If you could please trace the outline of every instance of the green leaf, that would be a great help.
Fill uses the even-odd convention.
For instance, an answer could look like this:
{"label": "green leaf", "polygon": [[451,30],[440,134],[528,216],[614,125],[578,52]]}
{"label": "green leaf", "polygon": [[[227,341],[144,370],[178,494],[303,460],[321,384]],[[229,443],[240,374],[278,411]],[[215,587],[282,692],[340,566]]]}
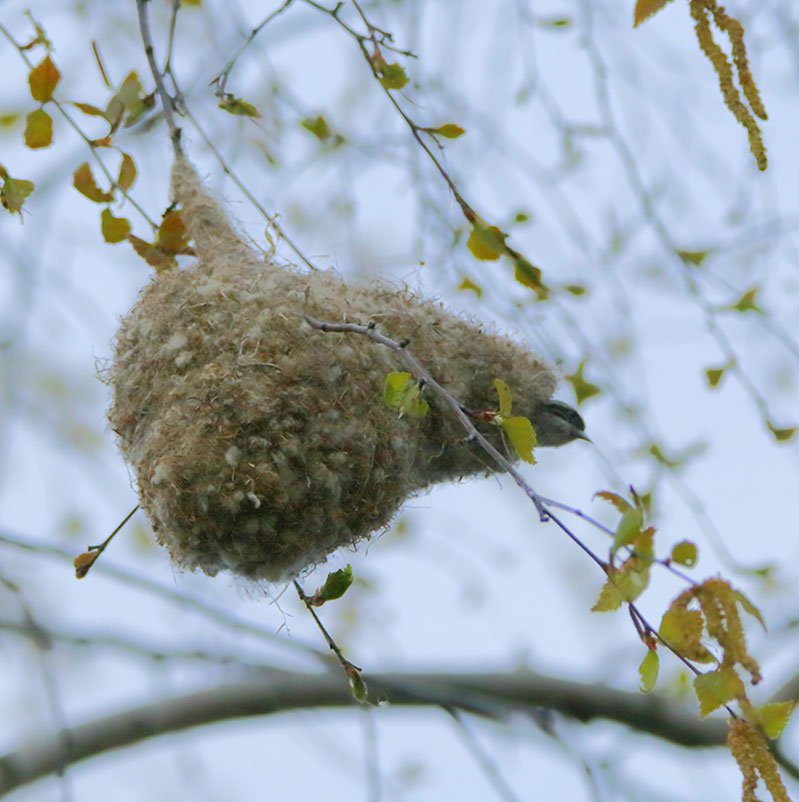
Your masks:
{"label": "green leaf", "polygon": [[126,127],[136,121],[146,110],[154,105],[154,95],[145,95],[140,79],[135,71],[131,71],[125,78],[117,91],[112,97],[107,105],[104,115],[114,131],[125,117]]}
{"label": "green leaf", "polygon": [[636,556],[628,559],[612,576],[617,589],[624,601],[631,602],[637,599],[649,584],[651,569],[651,560],[644,560]]}
{"label": "green leaf", "polygon": [[769,421],[767,421],[767,426],[777,442],[786,442],[792,440],[797,431],[797,427],[787,427],[781,428]]}
{"label": "green leaf", "polygon": [[630,508],[624,512],[617,527],[612,547],[612,553],[614,553],[619,549],[632,543],[641,533],[641,528],[643,524],[643,513],[637,508]]}
{"label": "green leaf", "polygon": [[425,128],[424,130],[430,133],[439,135],[449,139],[454,139],[458,138],[464,134],[465,130],[457,124],[451,123],[447,123],[435,128]]}
{"label": "green leaf", "polygon": [[591,609],[595,612],[603,612],[614,611],[620,608],[625,600],[621,593],[612,580],[608,578],[602,588],[599,596],[595,604]]}
{"label": "green leaf", "polygon": [[501,427],[508,437],[518,456],[527,463],[535,464],[533,453],[537,440],[531,421],[525,417],[518,416],[516,417],[500,418]]}
{"label": "green leaf", "polygon": [[324,117],[320,115],[314,118],[307,118],[301,121],[302,127],[313,135],[322,142],[327,141],[331,136],[332,132],[329,125]]}
{"label": "green leaf", "polygon": [[563,285],[563,289],[576,297],[580,297],[586,294],[588,291],[587,287],[581,285],[573,284]]}
{"label": "green leaf", "polygon": [[393,408],[399,408],[402,402],[405,391],[409,383],[413,382],[412,374],[405,372],[394,372],[387,374],[384,384],[383,400],[386,405]]}
{"label": "green leaf", "polygon": [[520,256],[514,259],[514,277],[517,282],[537,292],[541,298],[545,297],[547,293],[543,280],[541,270],[523,257]]}
{"label": "green leaf", "polygon": [[731,304],[722,308],[722,309],[744,313],[750,311],[763,314],[762,308],[757,304],[756,300],[759,288],[753,288],[746,291],[738,300]]}
{"label": "green leaf", "polygon": [[758,722],[764,733],[769,739],[774,740],[781,736],[790,718],[797,703],[796,701],[785,701],[781,702],[775,702],[766,704],[756,710]]}
{"label": "green leaf", "polygon": [[377,70],[380,82],[385,89],[392,90],[399,90],[405,87],[409,80],[403,67],[397,63],[387,63],[382,58],[374,62]]}
{"label": "green leaf", "polygon": [[84,162],[76,170],[73,176],[73,184],[77,190],[90,200],[99,203],[107,203],[113,200],[113,193],[101,190],[97,184],[88,163]]}
{"label": "green leaf", "polygon": [[639,674],[641,681],[640,690],[645,693],[649,693],[654,689],[657,679],[659,671],[659,655],[655,649],[647,649],[647,652],[639,667]]}
{"label": "green leaf", "polygon": [[353,697],[358,701],[365,704],[368,703],[368,691],[367,686],[361,675],[360,670],[350,664],[345,667]]}
{"label": "green leaf", "polygon": [[219,107],[230,114],[240,116],[244,116],[252,118],[260,118],[261,114],[255,106],[244,100],[236,97],[230,94],[228,94],[218,102]]}
{"label": "green leaf", "polygon": [[495,378],[493,384],[497,392],[499,403],[499,414],[502,416],[510,415],[512,408],[512,394],[510,389],[506,383],[501,379]]}
{"label": "green leaf", "polygon": [[585,379],[584,375],[584,371],[587,359],[583,359],[575,372],[564,377],[572,386],[578,406],[588,399],[601,394],[601,388]]}
{"label": "green leaf", "polygon": [[28,79],[31,94],[34,100],[43,103],[52,100],[52,96],[61,76],[59,71],[48,54],[42,62],[31,70]]}
{"label": "green leaf", "polygon": [[34,190],[35,186],[33,182],[23,179],[13,179],[0,165],[0,178],[2,181],[0,188],[0,205],[11,213],[21,213],[24,202],[27,198]]}
{"label": "green leaf", "polygon": [[390,407],[399,409],[400,415],[406,414],[417,419],[423,417],[429,412],[429,404],[421,396],[420,387],[411,374],[406,372],[394,372],[387,375],[384,384],[383,399],[385,404]]}
{"label": "green leaf", "polygon": [[694,679],[694,689],[700,704],[700,713],[703,717],[718,708],[736,699],[745,692],[742,681],[732,667],[724,667],[707,673],[698,675]]}
{"label": "green leaf", "polygon": [[475,258],[488,261],[494,261],[499,259],[506,249],[505,240],[508,236],[502,230],[495,226],[489,226],[475,221],[466,245]]}
{"label": "green leaf", "polygon": [[26,146],[31,149],[37,149],[47,147],[52,143],[53,120],[47,112],[40,108],[33,111],[27,115],[24,136]]}
{"label": "green leaf", "polygon": [[0,129],[6,128],[10,128],[14,126],[20,118],[21,115],[18,113],[11,112],[9,113],[0,113]]}
{"label": "green leaf", "polygon": [[764,630],[768,630],[763,615],[757,606],[744,594],[737,590],[733,592],[736,600],[745,612],[756,619],[760,623]]}
{"label": "green leaf", "polygon": [[477,284],[472,281],[467,277],[464,277],[460,285],[458,285],[457,289],[463,291],[470,291],[474,292],[477,297],[481,298],[483,294],[483,289]]}
{"label": "green leaf", "polygon": [[131,229],[130,223],[127,219],[115,217],[107,207],[101,214],[101,230],[105,241],[109,243],[117,243],[125,240],[130,233]]}
{"label": "green leaf", "polygon": [[558,18],[541,19],[540,24],[545,27],[562,28],[570,27],[574,22],[569,18],[563,17],[556,17]]}
{"label": "green leaf", "polygon": [[678,250],[676,255],[686,264],[696,267],[700,267],[710,253],[710,251],[701,251]]}
{"label": "green leaf", "polygon": [[610,491],[600,491],[594,494],[593,499],[598,497],[610,503],[622,514],[631,509],[629,502],[619,495]]}
{"label": "green leaf", "polygon": [[671,552],[671,561],[690,568],[696,565],[698,558],[698,550],[696,544],[688,540],[684,540],[674,545]]}
{"label": "green leaf", "polygon": [[709,368],[704,371],[707,379],[708,385],[712,388],[718,387],[728,367],[729,366],[725,365],[719,368]]}
{"label": "green leaf", "polygon": [[354,579],[351,566],[348,564],[344,569],[340,569],[329,573],[324,583],[309,600],[312,605],[317,606],[322,606],[325,602],[337,599],[343,596],[352,584]]}

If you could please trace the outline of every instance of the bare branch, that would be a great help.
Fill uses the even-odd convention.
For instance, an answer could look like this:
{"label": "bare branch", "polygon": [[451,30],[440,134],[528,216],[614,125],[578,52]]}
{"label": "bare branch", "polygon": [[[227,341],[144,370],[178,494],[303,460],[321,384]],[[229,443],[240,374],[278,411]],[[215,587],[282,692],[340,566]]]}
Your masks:
{"label": "bare branch", "polygon": [[[211,688],[133,708],[71,728],[69,745],[59,736],[37,739],[0,758],[0,796],[44,777],[65,766],[157,736],[227,720],[313,708],[357,708],[350,691],[337,674],[297,675],[280,679],[274,676]],[[544,707],[582,722],[600,719],[614,721],[672,743],[692,747],[724,747],[726,740],[726,724],[719,720],[698,720],[693,712],[662,698],[627,693],[592,683],[571,682],[526,672],[506,673],[448,674],[371,674],[370,688],[388,698],[392,706],[450,707],[501,720],[510,713],[531,712]]]}

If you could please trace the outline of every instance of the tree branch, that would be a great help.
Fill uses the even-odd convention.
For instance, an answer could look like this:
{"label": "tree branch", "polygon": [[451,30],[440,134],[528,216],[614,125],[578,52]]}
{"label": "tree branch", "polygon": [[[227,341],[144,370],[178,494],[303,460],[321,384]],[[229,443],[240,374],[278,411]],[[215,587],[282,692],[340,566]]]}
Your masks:
{"label": "tree branch", "polygon": [[[216,722],[310,708],[357,708],[349,688],[336,673],[317,675],[270,676],[211,688],[133,708],[84,723],[69,730],[69,741],[57,735],[39,738],[0,758],[0,796],[44,777],[65,766],[154,737]],[[386,697],[392,706],[432,706],[458,709],[499,720],[511,713],[549,709],[582,722],[598,719],[611,720],[679,745],[695,747],[724,747],[727,728],[722,720],[698,720],[693,712],[660,697],[628,693],[599,685],[565,681],[528,672],[507,673],[449,674],[445,673],[373,674],[368,677],[370,691]]]}

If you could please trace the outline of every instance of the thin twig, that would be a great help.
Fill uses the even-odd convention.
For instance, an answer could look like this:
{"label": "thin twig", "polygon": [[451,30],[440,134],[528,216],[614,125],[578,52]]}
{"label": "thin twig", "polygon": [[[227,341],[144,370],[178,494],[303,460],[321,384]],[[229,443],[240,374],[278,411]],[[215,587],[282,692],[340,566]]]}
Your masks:
{"label": "thin twig", "polygon": [[247,37],[230,60],[225,66],[222,71],[215,76],[210,83],[217,86],[217,94],[223,94],[226,89],[226,85],[231,72],[240,58],[248,47],[263,29],[274,19],[282,14],[295,0],[284,0],[281,6],[271,13],[256,26],[252,29]]}
{"label": "thin twig", "polygon": [[354,664],[345,657],[341,649],[327,630],[316,612],[310,598],[305,592],[297,580],[293,580],[293,584],[299,597],[313,618],[316,624],[323,636],[328,646],[334,653],[344,669],[349,674],[352,669],[360,672],[362,669]]}
{"label": "thin twig", "polygon": [[502,470],[509,474],[535,505],[542,521],[546,521],[550,515],[538,493],[531,487],[515,467],[475,426],[464,410],[463,405],[441,386],[410,352],[407,348],[407,341],[397,341],[379,332],[373,324],[364,325],[347,323],[329,323],[307,316],[306,321],[314,328],[326,332],[352,333],[367,337],[375,342],[387,347],[396,354],[416,379],[425,383],[425,387],[429,388],[442,400],[465,429],[468,441],[477,443],[493,460]]}
{"label": "thin twig", "polygon": [[174,114],[174,101],[167,91],[164,81],[164,73],[160,71],[156,63],[152,36],[149,22],[148,5],[151,0],[136,0],[141,34],[145,52],[161,103],[165,120],[169,129],[171,142],[176,155],[182,155],[181,136],[181,130],[177,125]]}

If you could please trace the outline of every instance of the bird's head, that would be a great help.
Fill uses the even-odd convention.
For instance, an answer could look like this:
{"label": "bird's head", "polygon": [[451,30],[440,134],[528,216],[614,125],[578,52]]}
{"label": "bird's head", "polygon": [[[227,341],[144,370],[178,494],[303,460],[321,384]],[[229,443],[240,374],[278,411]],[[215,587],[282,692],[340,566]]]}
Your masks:
{"label": "bird's head", "polygon": [[590,442],[590,438],[585,434],[585,424],[579,413],[574,408],[563,402],[555,399],[539,404],[534,410],[531,416],[531,421],[536,431],[538,445],[554,447],[564,445],[576,439],[582,439]]}

